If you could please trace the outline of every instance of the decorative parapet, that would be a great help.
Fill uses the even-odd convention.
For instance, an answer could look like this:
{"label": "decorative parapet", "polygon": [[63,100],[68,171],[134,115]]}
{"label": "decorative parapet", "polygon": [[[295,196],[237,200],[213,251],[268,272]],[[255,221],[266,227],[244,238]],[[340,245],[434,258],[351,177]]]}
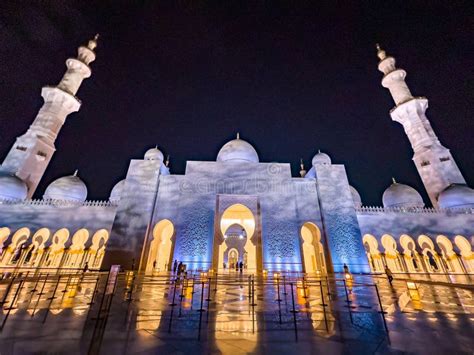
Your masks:
{"label": "decorative parapet", "polygon": [[117,206],[117,203],[106,200],[107,201],[94,201],[74,202],[62,200],[55,200],[33,199],[27,199],[23,200],[0,200],[0,205],[13,205],[36,206],[44,206],[65,207],[69,207],[74,206],[78,207],[82,206],[95,207],[113,207]]}
{"label": "decorative parapet", "polygon": [[424,208],[415,207],[409,208],[387,208],[376,206],[364,206],[359,208],[355,208],[357,213],[396,213],[419,214],[474,214],[474,209],[470,208],[456,208],[446,209]]}

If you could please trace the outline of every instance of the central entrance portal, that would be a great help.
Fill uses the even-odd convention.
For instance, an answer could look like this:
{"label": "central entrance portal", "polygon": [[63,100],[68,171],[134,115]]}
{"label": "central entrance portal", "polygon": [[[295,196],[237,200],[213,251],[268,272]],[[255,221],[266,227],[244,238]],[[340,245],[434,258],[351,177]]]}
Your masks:
{"label": "central entrance portal", "polygon": [[215,222],[215,227],[213,251],[213,269],[221,272],[225,270],[235,270],[239,268],[241,263],[244,270],[251,272],[262,272],[262,258],[261,233],[258,203],[257,197],[249,196],[227,195],[218,195]]}

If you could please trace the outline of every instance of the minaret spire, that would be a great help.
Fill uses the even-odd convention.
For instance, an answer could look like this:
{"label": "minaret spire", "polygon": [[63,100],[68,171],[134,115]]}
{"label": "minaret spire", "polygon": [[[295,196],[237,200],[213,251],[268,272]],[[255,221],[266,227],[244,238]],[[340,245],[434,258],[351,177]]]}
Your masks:
{"label": "minaret spire", "polygon": [[304,167],[304,163],[302,158],[300,158],[300,176],[303,178],[306,174],[307,173]]}
{"label": "minaret spire", "polygon": [[389,89],[396,106],[389,112],[393,120],[402,124],[414,152],[413,160],[434,207],[438,207],[438,198],[440,193],[452,184],[465,184],[465,180],[460,171],[449,150],[441,144],[432,127],[425,113],[428,107],[428,100],[424,97],[413,97],[405,81],[406,71],[396,67],[394,58],[390,56],[377,44],[377,55],[379,59],[378,69],[383,73],[382,86]]}
{"label": "minaret spire", "polygon": [[91,76],[91,70],[89,66],[96,58],[95,50],[97,46],[98,34],[93,39],[89,40],[86,46],[79,46],[77,58],[70,58],[66,60],[67,71],[57,86],[44,86],[41,92],[44,102],[34,121],[25,134],[17,138],[15,143],[0,167],[0,171],[16,175],[25,182],[28,188],[28,198],[32,197],[56,149],[54,144],[62,126],[70,113],[78,111],[81,105],[80,100],[75,96],[80,87],[83,80]]}

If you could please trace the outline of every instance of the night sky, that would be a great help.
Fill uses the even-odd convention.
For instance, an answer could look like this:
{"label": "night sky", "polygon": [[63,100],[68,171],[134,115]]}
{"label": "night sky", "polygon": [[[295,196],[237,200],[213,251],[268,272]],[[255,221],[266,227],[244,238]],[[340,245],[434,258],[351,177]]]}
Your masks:
{"label": "night sky", "polygon": [[412,160],[412,150],[401,125],[390,120],[389,111],[394,105],[389,92],[380,85],[382,75],[377,69],[376,42],[397,59],[397,64],[408,72],[407,81],[413,95],[429,97],[430,107],[427,114],[441,142],[449,148],[470,185],[474,185],[473,143],[474,121],[474,6],[472,1],[436,2],[380,1],[327,3],[323,5],[316,1],[255,1],[245,5],[239,1],[129,1],[130,6],[121,1],[57,1],[2,1],[0,5],[0,156],[3,160],[17,136],[24,134],[43,102],[40,93],[42,85],[56,85],[64,74],[66,57],[76,56],[76,50],[97,32],[101,35],[92,77],[84,81],[78,95],[83,104],[79,112],[69,116],[56,142],[56,152],[36,193],[36,197],[41,197],[47,185],[57,177],[72,174],[77,167],[89,190],[88,199],[107,199],[114,184],[125,176],[130,159],[141,158],[147,149],[156,145],[166,154],[171,154],[171,173],[183,174],[186,160],[215,160],[219,148],[238,132],[257,149],[262,162],[291,162],[294,176],[298,176],[299,158],[309,167],[312,156],[320,149],[330,155],[334,163],[345,164],[351,184],[359,190],[365,205],[381,205],[381,196],[393,176],[399,181],[414,186],[429,203]]}

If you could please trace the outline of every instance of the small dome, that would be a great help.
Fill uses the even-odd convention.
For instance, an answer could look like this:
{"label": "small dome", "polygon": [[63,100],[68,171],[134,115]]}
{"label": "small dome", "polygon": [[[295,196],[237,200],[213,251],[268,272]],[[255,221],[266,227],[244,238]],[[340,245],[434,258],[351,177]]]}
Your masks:
{"label": "small dome", "polygon": [[409,186],[404,184],[400,184],[394,181],[384,192],[382,197],[383,203],[384,208],[411,208],[415,207],[422,208],[424,207],[424,203],[420,194],[413,188]]}
{"label": "small dome", "polygon": [[259,163],[259,158],[257,153],[253,146],[244,140],[238,138],[230,141],[223,146],[218,153],[217,157],[217,161],[222,162],[252,162]]}
{"label": "small dome", "polygon": [[439,207],[444,209],[451,208],[474,208],[474,190],[466,185],[462,184],[452,184],[447,188],[439,195],[438,200]]}
{"label": "small dome", "polygon": [[115,185],[111,191],[109,198],[109,201],[113,203],[117,203],[119,202],[122,195],[123,190],[125,185],[125,179],[124,179],[115,184]]}
{"label": "small dome", "polygon": [[54,200],[70,202],[77,203],[81,203],[85,201],[87,197],[87,188],[85,184],[77,175],[77,171],[72,175],[59,178],[51,183],[47,188],[43,196],[43,199],[48,200]]}
{"label": "small dome", "polygon": [[28,190],[26,185],[21,179],[14,175],[0,175],[0,200],[22,200],[26,199]]}
{"label": "small dome", "polygon": [[313,158],[312,161],[312,165],[319,165],[321,164],[326,165],[330,165],[331,163],[331,158],[326,154],[319,151],[318,152]]}
{"label": "small dome", "polygon": [[159,160],[163,162],[164,160],[164,155],[157,147],[149,149],[145,154],[144,157],[145,160]]}
{"label": "small dome", "polygon": [[362,206],[362,201],[360,195],[356,189],[353,186],[349,185],[349,186],[354,204],[355,208],[361,208]]}

